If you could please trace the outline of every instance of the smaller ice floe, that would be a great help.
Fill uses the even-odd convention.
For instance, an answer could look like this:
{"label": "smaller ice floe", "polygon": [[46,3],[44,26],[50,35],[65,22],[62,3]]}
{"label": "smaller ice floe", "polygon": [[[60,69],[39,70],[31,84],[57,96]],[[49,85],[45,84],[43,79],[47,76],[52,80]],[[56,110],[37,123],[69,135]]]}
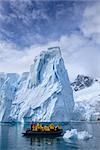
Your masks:
{"label": "smaller ice floe", "polygon": [[83,140],[87,140],[91,138],[92,138],[92,134],[91,136],[87,131],[82,131],[78,132],[77,129],[70,129],[72,130],[67,130],[63,137],[65,140],[68,139],[74,139]]}

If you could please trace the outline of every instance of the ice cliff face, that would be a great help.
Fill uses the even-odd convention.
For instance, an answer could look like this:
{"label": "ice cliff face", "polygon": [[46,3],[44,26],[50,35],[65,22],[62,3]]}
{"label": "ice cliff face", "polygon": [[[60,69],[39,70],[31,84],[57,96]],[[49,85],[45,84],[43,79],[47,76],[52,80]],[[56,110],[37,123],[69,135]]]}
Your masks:
{"label": "ice cliff face", "polygon": [[[84,121],[85,120],[90,120],[88,121],[92,120],[92,121],[96,120],[100,120],[100,80],[85,76],[81,76],[80,84],[79,84],[79,80],[76,79],[74,83],[74,87],[76,87],[77,87],[78,90],[76,92],[76,88],[75,89],[73,88],[75,90],[74,93],[75,107],[73,115],[73,119],[76,120],[80,120]],[[81,87],[83,88],[79,88],[79,85],[82,85]],[[73,84],[72,85],[73,87]],[[89,86],[86,86],[87,85]]]}
{"label": "ice cliff face", "polygon": [[0,77],[0,112],[2,112],[0,115],[0,121],[6,122],[7,121],[23,122],[32,121],[68,121],[71,119],[74,106],[73,94],[72,91],[68,77],[61,54],[60,48],[59,47],[55,47],[53,48],[49,48],[46,52],[42,52],[40,55],[35,58],[34,62],[31,66],[30,71],[29,73],[25,73],[20,77],[13,77],[14,79],[12,82],[12,77],[8,80]]}
{"label": "ice cliff face", "polygon": [[19,76],[17,74],[13,73],[3,74],[5,73],[0,73],[0,121],[4,121],[8,122],[9,120],[9,115],[11,111],[11,106],[15,96],[16,88],[16,81],[18,80]]}

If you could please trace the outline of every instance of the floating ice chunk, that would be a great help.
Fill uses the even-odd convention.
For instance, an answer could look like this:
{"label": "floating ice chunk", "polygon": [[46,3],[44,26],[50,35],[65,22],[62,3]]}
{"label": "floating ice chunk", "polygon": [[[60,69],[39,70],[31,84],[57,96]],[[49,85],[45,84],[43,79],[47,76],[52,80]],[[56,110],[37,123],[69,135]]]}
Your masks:
{"label": "floating ice chunk", "polygon": [[78,139],[83,140],[87,140],[93,137],[92,136],[91,134],[90,134],[86,131],[82,131],[78,133]]}
{"label": "floating ice chunk", "polygon": [[75,138],[76,140],[77,136],[77,129],[73,129],[70,131],[71,130],[67,130],[63,137],[65,139],[74,139]]}
{"label": "floating ice chunk", "polygon": [[91,138],[92,138],[92,134],[91,136],[87,131],[82,131],[78,132],[77,129],[70,129],[72,130],[67,130],[63,137],[65,140],[68,139],[74,139],[83,140],[87,140]]}

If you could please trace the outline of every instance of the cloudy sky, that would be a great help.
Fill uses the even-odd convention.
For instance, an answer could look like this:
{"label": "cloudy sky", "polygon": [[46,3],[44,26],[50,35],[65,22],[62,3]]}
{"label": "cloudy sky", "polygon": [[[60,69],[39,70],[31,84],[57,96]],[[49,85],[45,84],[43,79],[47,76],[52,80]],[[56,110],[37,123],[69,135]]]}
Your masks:
{"label": "cloudy sky", "polygon": [[35,56],[39,54],[42,50],[46,50],[48,47],[59,46],[61,47],[62,55],[64,59],[65,63],[67,69],[69,74],[70,80],[73,80],[77,74],[83,74],[90,75],[94,77],[100,77],[100,18],[100,1],[82,0],[64,0],[66,1],[60,0],[4,0],[0,0],[0,72],[16,72],[21,73],[24,71],[29,71],[30,66],[33,62]]}

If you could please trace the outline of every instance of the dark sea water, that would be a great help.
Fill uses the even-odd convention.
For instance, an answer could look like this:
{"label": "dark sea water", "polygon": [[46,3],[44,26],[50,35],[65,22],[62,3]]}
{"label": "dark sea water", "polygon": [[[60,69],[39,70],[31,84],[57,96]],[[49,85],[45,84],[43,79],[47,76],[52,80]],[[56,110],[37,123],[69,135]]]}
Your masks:
{"label": "dark sea water", "polygon": [[21,125],[23,124],[3,124],[5,123],[0,124],[0,150],[100,150],[100,123],[98,122],[73,122],[69,123],[61,123],[61,125],[65,132],[67,129],[71,129],[75,128],[79,130],[78,131],[86,130],[87,131],[94,136],[93,137],[93,138],[86,141],[78,140],[68,140],[66,143],[63,138],[64,137],[54,138],[47,138],[39,137],[29,138],[22,136],[21,132],[22,133],[28,126],[29,128],[29,124]]}

